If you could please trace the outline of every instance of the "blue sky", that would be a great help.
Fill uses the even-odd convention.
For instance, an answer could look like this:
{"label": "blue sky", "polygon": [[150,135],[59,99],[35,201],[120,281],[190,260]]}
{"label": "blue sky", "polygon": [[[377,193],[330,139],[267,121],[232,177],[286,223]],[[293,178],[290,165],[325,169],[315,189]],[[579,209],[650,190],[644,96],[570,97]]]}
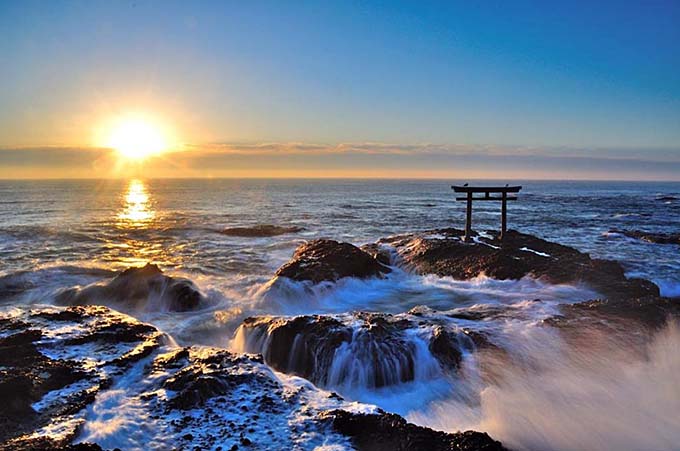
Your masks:
{"label": "blue sky", "polygon": [[164,117],[185,143],[322,143],[326,145],[374,142],[402,145],[424,143],[450,145],[564,148],[621,155],[658,158],[659,153],[680,160],[680,2],[480,2],[257,2],[170,2],[166,1],[60,2],[0,0],[0,68],[0,147],[91,146],[91,129],[105,117],[130,110],[145,110]]}

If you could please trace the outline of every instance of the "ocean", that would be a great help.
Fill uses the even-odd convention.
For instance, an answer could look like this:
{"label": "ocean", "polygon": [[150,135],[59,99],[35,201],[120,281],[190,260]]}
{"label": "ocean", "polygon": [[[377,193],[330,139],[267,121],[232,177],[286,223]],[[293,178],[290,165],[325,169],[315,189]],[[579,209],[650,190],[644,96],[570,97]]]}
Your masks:
{"label": "ocean", "polygon": [[[658,425],[660,441],[630,442],[631,437],[613,438],[642,418],[624,410],[641,401],[631,394],[641,387],[652,392],[651,382],[669,377],[667,371],[679,365],[660,351],[658,365],[634,367],[612,387],[612,375],[629,371],[619,360],[607,360],[603,367],[565,364],[573,356],[554,331],[534,327],[557,312],[559,305],[596,298],[598,294],[585,286],[553,285],[537,280],[499,281],[482,276],[463,281],[434,275],[420,276],[398,267],[384,279],[344,279],[334,284],[306,285],[294,282],[273,290],[270,282],[277,268],[290,259],[296,247],[309,239],[326,238],[362,245],[393,235],[449,227],[464,228],[465,202],[456,202],[451,185],[467,182],[459,180],[134,179],[108,180],[0,181],[0,309],[51,304],[66,289],[102,283],[128,268],[155,262],[166,274],[191,280],[210,301],[196,312],[172,312],[158,304],[122,311],[157,326],[180,345],[213,345],[239,352],[252,351],[238,326],[250,315],[350,314],[356,311],[401,314],[421,306],[441,313],[459,308],[498,307],[505,312],[476,325],[518,350],[552,363],[551,371],[506,378],[506,386],[490,386],[480,379],[475,356],[465,357],[465,370],[455,378],[438,373],[422,355],[421,372],[410,383],[378,388],[366,385],[361,377],[327,380],[322,388],[336,391],[351,401],[373,404],[420,424],[447,431],[469,428],[486,431],[509,445],[529,449],[578,449],[581,445],[595,450],[605,443],[659,445],[676,438],[673,424]],[[620,231],[640,231],[667,234],[680,232],[680,183],[641,182],[515,181],[523,187],[516,202],[508,203],[508,227],[569,246],[596,257],[621,261],[629,277],[644,277],[656,283],[664,296],[680,297],[680,245],[660,244],[626,236]],[[473,228],[480,231],[500,228],[500,204],[493,202],[474,203]],[[594,428],[593,415],[607,416],[614,412],[621,425],[614,428]],[[281,227],[274,236],[242,236],[260,225]],[[658,421],[679,406],[675,404],[655,415],[645,410],[643,420]],[[336,365],[355,365],[357,357],[349,351],[336,357]],[[528,413],[550,405],[553,419]],[[469,326],[465,319],[448,319],[455,326]],[[677,331],[673,331],[659,346],[677,339]],[[500,181],[475,181],[471,184],[506,184]],[[103,444],[118,444],[114,430],[110,438]],[[567,441],[581,430],[583,439]],[[224,233],[231,228],[245,229],[240,233]]]}

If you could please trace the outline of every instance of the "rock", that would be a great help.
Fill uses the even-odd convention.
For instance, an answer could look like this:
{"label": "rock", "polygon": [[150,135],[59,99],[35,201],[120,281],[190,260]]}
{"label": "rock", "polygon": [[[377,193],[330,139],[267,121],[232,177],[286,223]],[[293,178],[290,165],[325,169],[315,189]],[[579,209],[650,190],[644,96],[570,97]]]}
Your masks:
{"label": "rock", "polygon": [[623,267],[616,261],[593,259],[588,255],[570,247],[546,241],[534,236],[510,230],[501,243],[496,233],[489,238],[477,236],[474,243],[465,243],[461,238],[463,232],[455,229],[443,229],[412,235],[403,235],[381,240],[380,243],[393,245],[406,266],[421,274],[433,274],[461,279],[470,279],[483,273],[490,277],[498,279],[519,279],[528,275],[552,283],[584,283],[609,298],[616,299],[659,295],[658,286],[644,279],[626,278]]}
{"label": "rock", "polygon": [[462,350],[472,351],[474,348],[471,338],[465,334],[454,333],[441,326],[437,326],[434,330],[433,336],[429,344],[429,350],[444,366],[450,369],[459,369],[463,355]]}
{"label": "rock", "polygon": [[248,227],[233,227],[224,229],[220,233],[230,236],[241,237],[268,237],[299,232],[304,230],[304,227],[292,226],[280,226],[265,224],[260,224]]}
{"label": "rock", "polygon": [[[245,352],[262,353],[266,363],[279,371],[304,377],[323,387],[354,386],[360,385],[365,388],[376,388],[412,381],[419,373],[435,377],[441,374],[442,369],[457,371],[461,363],[463,351],[472,351],[475,346],[471,338],[462,330],[453,331],[441,325],[431,326],[429,334],[419,318],[409,314],[394,315],[377,313],[357,312],[344,315],[315,315],[291,317],[251,317],[246,319],[239,328],[236,335],[236,341]],[[419,341],[429,348],[431,357],[419,355]]]}
{"label": "rock", "polygon": [[573,304],[561,305],[562,317],[552,321],[552,325],[562,325],[561,321],[568,320],[577,323],[581,318],[588,317],[593,319],[624,320],[629,324],[636,323],[641,324],[650,332],[662,327],[670,317],[680,318],[680,303],[675,299],[653,296],[615,300],[600,299]]}
{"label": "rock", "polygon": [[417,450],[440,451],[501,451],[506,450],[501,443],[492,439],[485,433],[470,431],[454,433],[446,433],[408,423],[400,416],[383,412],[376,414],[367,414],[353,413],[341,410],[328,412],[323,419],[332,425],[333,429],[351,438],[353,445],[360,451],[398,451]]}
{"label": "rock", "polygon": [[[194,352],[191,348],[181,350],[190,356],[183,368],[163,383],[163,387],[178,393],[169,402],[170,407],[182,410],[198,408],[204,405],[207,400],[229,393],[235,386],[246,384],[253,380],[253,375],[245,373],[233,374],[227,370],[237,365],[243,360],[227,351],[215,351],[209,355]],[[159,362],[153,362],[158,366]]]}
{"label": "rock", "polygon": [[624,235],[628,237],[645,241],[657,244],[673,244],[680,245],[680,233],[672,233],[668,234],[647,232],[635,230],[616,230],[610,230],[610,233],[616,233]]}
{"label": "rock", "polygon": [[[159,346],[160,334],[157,330],[103,307],[90,306],[63,309],[25,310],[0,318],[0,326],[5,331],[12,331],[0,339],[0,443],[0,449],[55,449],[92,450],[99,449],[95,444],[71,445],[67,443],[75,437],[77,422],[73,421],[74,416],[93,401],[100,390],[111,385],[113,373],[132,367],[139,354]],[[65,432],[60,439],[29,434],[40,428],[61,423]],[[61,394],[69,386],[73,388]]]}
{"label": "rock", "polygon": [[[164,438],[190,449],[263,449],[270,447],[312,449],[320,445],[345,446],[348,436],[356,441],[357,433],[351,429],[329,430],[327,410],[344,419],[342,409],[356,408],[356,404],[320,391],[311,384],[299,381],[285,385],[286,376],[277,375],[256,356],[235,354],[223,349],[204,347],[161,347],[162,334],[153,327],[104,307],[79,306],[66,308],[13,308],[9,315],[0,317],[0,397],[0,450],[41,450],[100,451],[100,447],[87,441],[102,436],[102,429],[86,427],[84,408],[91,405],[88,415],[103,410],[110,421],[117,422],[116,399],[134,406],[140,417],[149,418]],[[400,417],[390,415],[389,420],[377,419],[381,435],[400,437],[398,443],[425,443],[436,449],[446,449],[453,435],[426,430],[409,424]],[[365,320],[386,343],[390,343],[390,336],[407,322],[402,319],[374,317]],[[324,327],[346,327],[340,320],[328,319],[309,326],[320,338]],[[105,391],[115,387],[115,396],[108,398]],[[370,437],[360,437],[361,443],[370,444]],[[72,444],[77,435],[86,443]],[[143,357],[149,357],[143,363],[135,365]],[[135,443],[134,446],[144,447],[146,443]]]}
{"label": "rock", "polygon": [[[137,309],[142,308],[172,311],[187,311],[196,309],[204,298],[200,292],[190,280],[172,277],[164,275],[158,266],[153,264],[148,264],[142,267],[135,267],[126,269],[105,285],[94,284],[81,289],[74,288],[61,292],[57,297],[57,303],[61,305],[76,305],[107,304],[112,303],[117,306],[122,306],[129,309]],[[155,301],[158,305],[149,305]]]}
{"label": "rock", "polygon": [[302,244],[296,250],[291,260],[276,271],[276,276],[283,277],[298,281],[303,281],[307,280],[316,283],[327,281],[336,281],[345,277],[367,278],[372,277],[379,277],[391,271],[389,267],[380,262],[370,254],[349,243],[343,243],[326,239],[317,239]]}

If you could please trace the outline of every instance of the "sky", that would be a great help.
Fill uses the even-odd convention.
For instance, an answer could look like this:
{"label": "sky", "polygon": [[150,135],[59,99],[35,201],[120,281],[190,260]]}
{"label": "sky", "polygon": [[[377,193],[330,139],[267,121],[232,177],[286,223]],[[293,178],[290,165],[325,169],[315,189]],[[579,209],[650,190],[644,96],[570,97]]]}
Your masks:
{"label": "sky", "polygon": [[[259,176],[272,177],[440,177],[680,180],[680,1],[399,2],[165,1],[0,1],[0,178],[125,176],[140,171],[152,176],[183,177]],[[112,120],[130,113],[142,114],[161,124],[173,143],[171,152],[140,162],[124,161],[99,138]]]}

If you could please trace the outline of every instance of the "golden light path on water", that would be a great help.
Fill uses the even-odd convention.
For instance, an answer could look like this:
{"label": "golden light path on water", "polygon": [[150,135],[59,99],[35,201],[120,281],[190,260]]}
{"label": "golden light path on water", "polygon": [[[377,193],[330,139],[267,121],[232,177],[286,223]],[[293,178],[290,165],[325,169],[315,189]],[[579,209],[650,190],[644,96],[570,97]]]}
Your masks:
{"label": "golden light path on water", "polygon": [[117,242],[109,244],[116,255],[115,260],[127,266],[141,266],[147,263],[167,263],[169,255],[166,254],[163,244],[159,238],[153,234],[152,228],[158,219],[158,215],[154,208],[154,200],[145,183],[139,179],[131,179],[128,184],[126,189],[121,196],[121,207],[116,216],[116,224],[118,228],[123,230],[124,234],[118,237]]}
{"label": "golden light path on water", "polygon": [[153,221],[155,216],[155,212],[152,208],[150,201],[150,197],[143,182],[137,178],[130,181],[124,200],[124,209],[119,213],[118,218],[121,226],[128,227],[142,227]]}

